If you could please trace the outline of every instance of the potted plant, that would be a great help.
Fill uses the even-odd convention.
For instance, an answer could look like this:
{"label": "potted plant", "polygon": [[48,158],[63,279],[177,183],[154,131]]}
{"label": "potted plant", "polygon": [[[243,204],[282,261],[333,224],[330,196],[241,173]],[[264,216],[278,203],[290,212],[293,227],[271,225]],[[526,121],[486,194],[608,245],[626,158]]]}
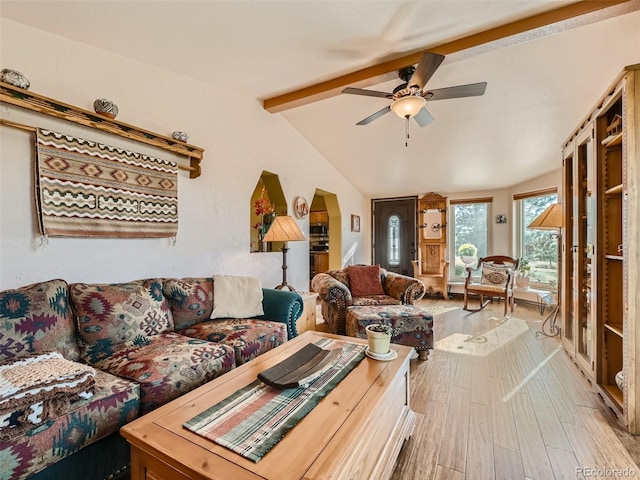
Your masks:
{"label": "potted plant", "polygon": [[519,266],[516,277],[516,287],[520,289],[528,289],[530,282],[529,274],[531,267],[526,259],[522,258],[519,263]]}
{"label": "potted plant", "polygon": [[474,260],[477,253],[477,248],[474,244],[466,243],[461,245],[460,245],[458,249],[458,253],[461,259],[466,265],[471,264]]}
{"label": "potted plant", "polygon": [[397,335],[399,332],[398,328],[394,328],[391,324],[382,323],[380,324],[371,324],[365,327],[365,330],[367,334],[369,349],[372,353],[384,355],[390,352],[390,344],[392,336]]}

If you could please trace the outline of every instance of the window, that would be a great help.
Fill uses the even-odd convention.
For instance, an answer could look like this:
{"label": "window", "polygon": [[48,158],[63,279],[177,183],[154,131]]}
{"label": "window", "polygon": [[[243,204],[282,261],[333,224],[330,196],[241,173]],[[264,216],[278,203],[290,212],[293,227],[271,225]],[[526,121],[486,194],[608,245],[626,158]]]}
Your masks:
{"label": "window", "polygon": [[453,263],[454,268],[449,268],[453,278],[459,279],[465,277],[465,270],[467,266],[476,267],[478,258],[489,255],[489,220],[491,212],[491,198],[479,198],[481,199],[451,200],[451,220],[453,236],[454,241],[451,246],[452,250],[450,258],[455,259]]}
{"label": "window", "polygon": [[399,232],[400,220],[397,215],[392,215],[389,219],[388,225],[389,245],[388,251],[389,257],[388,261],[390,266],[397,266],[400,264],[399,253]]}
{"label": "window", "polygon": [[[533,287],[556,287],[558,279],[558,237],[553,232],[526,228],[530,223],[551,204],[557,203],[558,199],[556,188],[549,190],[527,193],[514,196],[517,227],[516,238],[516,251],[520,259],[520,265],[519,276],[529,278],[528,284]],[[524,265],[527,269],[522,268]]]}

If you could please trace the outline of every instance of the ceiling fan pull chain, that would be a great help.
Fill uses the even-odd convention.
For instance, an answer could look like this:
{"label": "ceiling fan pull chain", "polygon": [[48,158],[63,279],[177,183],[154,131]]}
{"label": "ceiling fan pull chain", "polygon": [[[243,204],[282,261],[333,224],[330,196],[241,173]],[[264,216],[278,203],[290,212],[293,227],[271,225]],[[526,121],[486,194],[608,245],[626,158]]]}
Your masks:
{"label": "ceiling fan pull chain", "polygon": [[406,123],[405,127],[406,133],[405,147],[408,147],[409,131],[409,118],[410,118],[407,114],[406,119]]}

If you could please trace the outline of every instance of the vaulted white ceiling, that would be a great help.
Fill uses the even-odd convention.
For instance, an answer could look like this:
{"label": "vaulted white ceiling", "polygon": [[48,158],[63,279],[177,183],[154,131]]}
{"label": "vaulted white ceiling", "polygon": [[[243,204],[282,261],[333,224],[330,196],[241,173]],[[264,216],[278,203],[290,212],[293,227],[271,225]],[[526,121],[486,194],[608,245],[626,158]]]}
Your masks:
{"label": "vaulted white ceiling", "polygon": [[[625,65],[640,62],[640,0],[633,0],[604,11],[447,56],[427,85],[429,89],[486,81],[488,85],[485,96],[428,102],[427,106],[436,121],[423,128],[410,121],[410,138],[405,148],[405,121],[391,113],[364,127],[355,123],[390,103],[386,99],[347,95],[340,95],[273,114],[282,116],[365,194],[375,197],[416,194],[429,191],[454,192],[507,187],[559,168],[561,144]],[[568,0],[389,1],[114,1],[0,1],[0,16],[208,82],[260,101],[421,49],[426,49],[575,2]],[[389,91],[402,81],[396,79],[366,88]]]}

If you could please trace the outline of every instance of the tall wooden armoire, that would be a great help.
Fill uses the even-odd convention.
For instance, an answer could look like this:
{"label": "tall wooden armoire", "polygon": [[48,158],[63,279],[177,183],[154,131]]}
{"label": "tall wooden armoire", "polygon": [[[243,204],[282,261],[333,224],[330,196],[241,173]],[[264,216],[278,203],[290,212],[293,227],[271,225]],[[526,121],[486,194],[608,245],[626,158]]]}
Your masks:
{"label": "tall wooden armoire", "polygon": [[441,293],[448,300],[448,290],[447,286],[449,262],[445,260],[447,245],[446,220],[447,216],[447,198],[432,192],[420,198],[418,202],[418,259],[412,262],[414,269],[414,276],[424,283],[429,294]]}

